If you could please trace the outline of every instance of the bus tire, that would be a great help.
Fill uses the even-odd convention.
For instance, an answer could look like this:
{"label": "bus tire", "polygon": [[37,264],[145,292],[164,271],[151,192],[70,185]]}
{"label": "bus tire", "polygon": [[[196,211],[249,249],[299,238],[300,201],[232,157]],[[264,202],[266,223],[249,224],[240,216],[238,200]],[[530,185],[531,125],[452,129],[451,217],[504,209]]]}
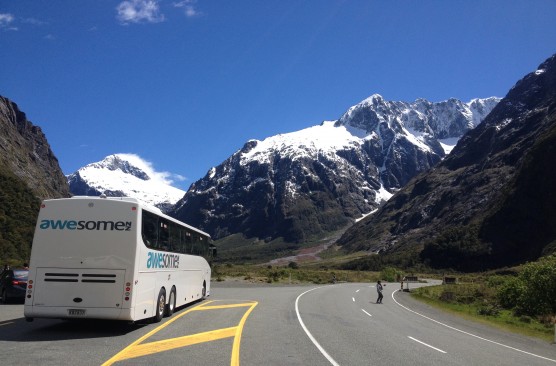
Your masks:
{"label": "bus tire", "polygon": [[166,316],[170,317],[174,312],[175,311],[176,301],[176,292],[175,287],[172,287],[172,289],[169,296],[169,300],[167,305],[166,306],[166,311],[165,309]]}
{"label": "bus tire", "polygon": [[205,299],[206,297],[206,281],[203,282],[202,295],[202,299]]}
{"label": "bus tire", "polygon": [[154,322],[160,322],[163,318],[166,305],[166,292],[164,288],[161,288],[157,299],[155,311]]}

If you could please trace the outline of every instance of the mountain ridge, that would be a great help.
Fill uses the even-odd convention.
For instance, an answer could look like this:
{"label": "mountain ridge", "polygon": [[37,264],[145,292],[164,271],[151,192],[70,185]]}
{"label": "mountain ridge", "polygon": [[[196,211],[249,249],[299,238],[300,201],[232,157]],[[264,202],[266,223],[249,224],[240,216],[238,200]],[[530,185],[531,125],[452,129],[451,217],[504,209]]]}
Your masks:
{"label": "mountain ridge", "polygon": [[[556,218],[548,207],[556,203],[550,184],[555,182],[553,169],[547,167],[556,157],[548,141],[554,141],[556,118],[556,54],[540,65],[538,70],[527,75],[519,81],[497,105],[479,126],[462,137],[449,156],[431,170],[416,177],[373,215],[351,227],[338,242],[347,251],[364,250],[394,256],[406,251],[435,267],[474,270],[514,264],[538,258],[547,247],[554,246]],[[542,171],[542,182],[535,188],[528,171]],[[542,156],[534,151],[544,151],[548,155]],[[531,242],[531,238],[539,239]]]}
{"label": "mountain ridge", "polygon": [[16,264],[29,260],[30,247],[41,200],[47,198],[70,197],[69,188],[55,156],[41,128],[29,121],[24,113],[19,109],[18,105],[7,98],[0,96],[0,245],[0,259],[2,264]]}
{"label": "mountain ridge", "polygon": [[[351,108],[336,121],[329,121],[298,131],[269,137],[263,140],[250,140],[240,149],[218,166],[211,168],[205,176],[191,185],[185,196],[176,205],[172,214],[178,218],[197,226],[219,238],[238,233],[267,240],[281,237],[290,242],[299,242],[342,228],[375,209],[417,173],[428,169],[445,157],[445,151],[438,138],[456,139],[473,126],[481,111],[489,111],[497,103],[497,98],[475,99],[472,107],[454,99],[437,103],[427,102],[423,99],[416,102],[424,111],[412,109],[411,104],[403,102],[387,102],[376,94]],[[439,126],[446,127],[446,131],[434,130]],[[405,122],[411,122],[411,129],[405,128]]]}
{"label": "mountain ridge", "polygon": [[28,120],[25,113],[20,110],[17,104],[0,95],[0,166],[12,173],[20,179],[41,199],[49,197],[69,197],[69,190],[58,161],[51,148],[41,128]]}
{"label": "mountain ridge", "polygon": [[134,154],[112,154],[97,162],[91,163],[79,169],[66,177],[72,194],[98,196],[102,194],[114,197],[126,196],[139,199],[164,211],[168,211],[185,194],[183,190],[173,187],[166,173],[156,173],[150,164]]}

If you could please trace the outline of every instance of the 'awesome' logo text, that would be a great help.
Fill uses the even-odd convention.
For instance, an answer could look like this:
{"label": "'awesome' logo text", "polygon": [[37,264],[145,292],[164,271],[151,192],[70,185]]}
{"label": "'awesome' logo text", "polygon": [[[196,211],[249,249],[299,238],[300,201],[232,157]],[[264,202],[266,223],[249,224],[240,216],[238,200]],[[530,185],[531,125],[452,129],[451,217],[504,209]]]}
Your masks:
{"label": "'awesome' logo text", "polygon": [[162,253],[148,252],[147,268],[179,268],[179,255],[168,254]]}
{"label": "'awesome' logo text", "polygon": [[40,229],[69,230],[92,230],[115,231],[131,231],[132,222],[115,221],[89,221],[63,220],[41,220]]}

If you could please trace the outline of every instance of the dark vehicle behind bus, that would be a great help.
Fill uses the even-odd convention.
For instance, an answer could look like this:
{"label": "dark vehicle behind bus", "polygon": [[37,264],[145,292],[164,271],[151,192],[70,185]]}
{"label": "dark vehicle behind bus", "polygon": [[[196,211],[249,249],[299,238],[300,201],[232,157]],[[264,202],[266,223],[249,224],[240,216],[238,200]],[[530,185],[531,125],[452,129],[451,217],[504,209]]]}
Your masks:
{"label": "dark vehicle behind bus", "polygon": [[12,301],[24,301],[27,287],[28,273],[29,271],[26,269],[7,269],[2,272],[0,276],[0,302],[5,304]]}

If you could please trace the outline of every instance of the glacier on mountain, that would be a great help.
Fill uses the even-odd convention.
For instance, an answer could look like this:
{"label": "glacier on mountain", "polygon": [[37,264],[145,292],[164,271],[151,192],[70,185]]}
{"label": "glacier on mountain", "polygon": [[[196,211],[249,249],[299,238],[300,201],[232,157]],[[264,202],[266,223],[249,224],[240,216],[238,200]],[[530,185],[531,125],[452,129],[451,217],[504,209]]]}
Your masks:
{"label": "glacier on mountain", "polygon": [[250,140],[221,164],[210,169],[203,178],[192,184],[185,196],[176,204],[173,214],[178,218],[211,233],[215,239],[240,232],[247,237],[269,238],[282,237],[295,242],[338,229],[375,210],[418,173],[428,170],[446,156],[463,134],[472,129],[496,106],[499,98],[475,99],[467,103],[454,99],[435,103],[420,99],[412,103],[388,101],[376,94],[349,108],[338,120],[329,121],[297,131],[269,137],[263,140]]}
{"label": "glacier on mountain", "polygon": [[163,210],[167,210],[185,195],[185,191],[171,186],[173,182],[168,172],[157,172],[149,162],[134,154],[113,154],[98,162],[92,163],[67,176],[71,193],[75,195],[92,195],[97,196],[104,193],[108,196],[119,196],[136,198],[142,201],[155,206]]}
{"label": "glacier on mountain", "polygon": [[[414,103],[385,101],[379,94],[375,94],[353,106],[336,121],[325,121],[318,125],[294,132],[276,135],[262,140],[251,140],[245,145],[249,147],[240,153],[240,165],[245,166],[252,162],[260,164],[269,164],[279,152],[282,158],[286,157],[294,160],[302,158],[317,159],[319,155],[335,156],[338,150],[360,149],[367,141],[373,140],[381,146],[382,153],[387,155],[390,151],[390,145],[401,139],[405,140],[416,148],[426,153],[434,153],[443,157],[450,152],[464,133],[477,126],[496,105],[500,99],[495,97],[483,99],[474,99],[465,103],[453,98],[446,101],[435,103],[419,98]],[[212,167],[210,177],[214,176],[216,170]],[[381,170],[388,169],[382,164]]]}

